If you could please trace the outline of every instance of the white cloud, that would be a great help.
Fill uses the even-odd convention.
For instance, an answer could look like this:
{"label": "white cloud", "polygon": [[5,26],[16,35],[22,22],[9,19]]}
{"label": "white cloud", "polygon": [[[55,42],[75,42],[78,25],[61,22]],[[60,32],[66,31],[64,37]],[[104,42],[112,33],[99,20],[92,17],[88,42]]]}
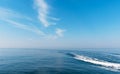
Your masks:
{"label": "white cloud", "polygon": [[46,4],[45,0],[35,0],[35,6],[37,7],[38,13],[38,18],[40,22],[45,26],[43,27],[47,27],[51,25],[55,25],[53,24],[54,22],[51,23],[51,21],[55,21],[60,20],[58,18],[50,17],[49,14],[49,7],[47,3]]}
{"label": "white cloud", "polygon": [[[11,24],[13,26],[17,27],[18,28],[33,32],[42,36],[44,36],[46,34],[36,27],[35,25],[33,25],[32,21],[34,20],[31,18],[18,13],[18,12],[15,12],[16,11],[10,10],[10,9],[2,8],[0,7],[0,21],[4,21],[4,22],[7,22],[8,24]],[[26,20],[26,21],[31,22],[30,24],[29,23],[19,22],[18,21],[14,21],[19,19],[21,19],[21,20]],[[14,19],[15,19],[15,20]]]}
{"label": "white cloud", "polygon": [[58,28],[56,30],[56,35],[59,37],[63,37],[63,34],[65,30]]}
{"label": "white cloud", "polygon": [[10,20],[6,19],[5,21],[9,23],[10,24],[14,25],[16,27],[26,30],[30,31],[43,36],[45,35],[45,33],[38,29],[34,27],[31,27],[27,25],[25,25],[21,23]]}
{"label": "white cloud", "polygon": [[19,18],[23,19],[23,17],[25,21],[25,19],[29,21],[33,21],[33,19],[29,17],[23,15],[10,9],[0,7],[0,19],[5,18],[10,18],[8,19],[17,18],[18,19]]}
{"label": "white cloud", "polygon": [[[39,28],[36,24],[35,26],[35,22],[38,22],[36,21],[31,18],[27,16],[25,16],[13,10],[5,8],[0,7],[0,21],[5,22],[17,28],[24,29],[24,30],[38,34],[45,39],[56,39],[60,37],[61,37],[65,36],[63,34],[65,30],[59,28],[55,29],[56,30],[51,33],[47,32],[48,33],[44,32],[48,30],[45,28],[43,32],[40,28],[40,26]],[[46,4],[45,5],[44,0],[36,0],[41,2],[38,2],[44,4],[42,5],[41,6],[43,10],[41,11],[40,11],[40,7],[39,10],[40,12],[39,13],[42,14],[38,17],[42,20],[40,21],[43,22],[44,26],[47,27],[52,24],[52,25],[56,25],[56,22],[48,22],[47,19],[48,18],[55,21],[61,20],[60,19],[48,16],[47,17],[48,12],[48,8]],[[21,21],[27,21],[25,22],[19,22]]]}
{"label": "white cloud", "polygon": [[59,28],[58,28],[55,30],[55,34],[54,35],[50,35],[46,36],[46,38],[52,40],[50,39],[54,40],[60,38],[58,37],[63,37],[64,36],[64,32],[67,31]]}

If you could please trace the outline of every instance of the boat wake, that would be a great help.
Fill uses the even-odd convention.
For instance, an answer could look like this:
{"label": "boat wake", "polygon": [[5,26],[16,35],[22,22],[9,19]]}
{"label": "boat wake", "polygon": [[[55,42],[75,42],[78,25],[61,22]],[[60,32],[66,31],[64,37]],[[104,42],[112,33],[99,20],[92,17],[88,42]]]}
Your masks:
{"label": "boat wake", "polygon": [[69,55],[70,55],[74,58],[78,60],[79,60],[90,63],[95,64],[99,66],[108,70],[115,71],[119,71],[120,73],[120,64],[118,63],[114,63],[101,60],[95,58],[91,58],[89,57],[76,54],[73,54],[69,53]]}

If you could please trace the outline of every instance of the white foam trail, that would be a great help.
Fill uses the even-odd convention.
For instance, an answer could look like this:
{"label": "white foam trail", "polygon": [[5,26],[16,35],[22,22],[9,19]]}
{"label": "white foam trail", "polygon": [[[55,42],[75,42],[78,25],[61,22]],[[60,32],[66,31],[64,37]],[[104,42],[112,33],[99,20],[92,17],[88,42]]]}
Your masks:
{"label": "white foam trail", "polygon": [[105,61],[100,60],[93,58],[95,59],[92,58],[80,55],[74,54],[76,56],[74,58],[78,60],[80,60],[94,64],[105,67],[106,68],[113,71],[120,71],[120,64],[118,63],[113,63]]}

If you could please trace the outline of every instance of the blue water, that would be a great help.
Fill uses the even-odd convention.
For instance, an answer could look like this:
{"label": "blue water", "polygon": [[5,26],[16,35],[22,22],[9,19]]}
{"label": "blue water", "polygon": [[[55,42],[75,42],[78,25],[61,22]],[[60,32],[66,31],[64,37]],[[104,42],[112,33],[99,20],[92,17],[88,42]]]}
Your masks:
{"label": "blue water", "polygon": [[0,74],[120,74],[120,49],[75,49],[71,50],[67,49],[60,50],[40,49],[0,49]]}

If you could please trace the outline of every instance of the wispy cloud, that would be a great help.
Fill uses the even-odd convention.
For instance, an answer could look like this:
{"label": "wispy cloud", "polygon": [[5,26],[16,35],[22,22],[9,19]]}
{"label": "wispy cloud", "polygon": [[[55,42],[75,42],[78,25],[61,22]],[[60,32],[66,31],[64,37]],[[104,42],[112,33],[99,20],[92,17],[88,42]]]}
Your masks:
{"label": "wispy cloud", "polygon": [[[40,22],[41,22],[44,27],[49,27],[51,25],[56,25],[56,21],[57,21],[61,20],[59,18],[51,17],[50,14],[50,7],[47,3],[46,0],[35,0],[35,2],[34,3],[37,9],[38,13],[38,18]],[[64,35],[65,30],[58,28],[56,29],[55,30],[55,34],[47,34],[46,38],[49,39],[56,39],[60,37],[63,37]]]}
{"label": "wispy cloud", "polygon": [[56,24],[54,23],[56,22],[50,22],[52,21],[56,21],[60,19],[53,17],[49,16],[49,8],[50,8],[48,4],[47,4],[45,0],[35,0],[35,5],[37,8],[38,14],[38,18],[40,22],[45,26],[43,27],[48,27],[48,26]]}
{"label": "wispy cloud", "polygon": [[38,29],[34,27],[31,27],[27,25],[17,22],[10,20],[6,19],[5,21],[9,23],[10,24],[14,25],[16,27],[26,30],[30,31],[43,36],[45,35],[45,33]]}
{"label": "wispy cloud", "polygon": [[64,36],[64,33],[66,30],[59,28],[58,27],[55,31],[55,34],[54,35],[50,35],[46,36],[48,38],[46,39],[50,39],[54,40]]}
{"label": "wispy cloud", "polygon": [[63,32],[64,34],[65,30],[58,28],[56,30],[56,35],[59,37],[63,37]]}
{"label": "wispy cloud", "polygon": [[16,19],[20,18],[25,20],[25,19],[29,21],[32,21],[33,19],[29,17],[23,15],[10,9],[5,8],[1,7],[0,8],[0,18],[2,19],[3,18],[7,18],[11,19],[14,18],[18,18]]}
{"label": "wispy cloud", "polygon": [[22,29],[33,32],[42,36],[43,36],[46,34],[43,32],[35,26],[34,27],[33,23],[30,24],[16,21],[14,19],[18,20],[16,19],[26,20],[30,22],[32,21],[32,18],[22,15],[17,12],[13,11],[9,9],[4,8],[0,8],[0,21],[3,21],[9,23],[7,24],[11,24],[11,25],[16,27]]}
{"label": "wispy cloud", "polygon": [[[40,22],[45,26],[41,28],[44,28],[44,31],[41,30],[39,25],[38,21],[34,20],[30,17],[26,16],[22,14],[20,14],[20,13],[10,9],[0,7],[0,21],[6,22],[7,23],[17,28],[24,29],[24,30],[38,34],[44,38],[47,39],[56,39],[60,37],[63,37],[64,35],[65,30],[64,30],[60,28],[57,28],[55,27],[51,29],[54,30],[52,33],[47,32],[46,34],[47,28],[45,28],[51,25],[53,25],[57,26],[55,25],[57,20],[58,21],[61,19],[49,16],[49,7],[47,3],[46,4],[45,0],[35,0],[35,3],[37,7],[38,13],[38,14],[39,22]],[[37,24],[35,24],[36,21]],[[26,22],[23,22],[24,21]]]}

